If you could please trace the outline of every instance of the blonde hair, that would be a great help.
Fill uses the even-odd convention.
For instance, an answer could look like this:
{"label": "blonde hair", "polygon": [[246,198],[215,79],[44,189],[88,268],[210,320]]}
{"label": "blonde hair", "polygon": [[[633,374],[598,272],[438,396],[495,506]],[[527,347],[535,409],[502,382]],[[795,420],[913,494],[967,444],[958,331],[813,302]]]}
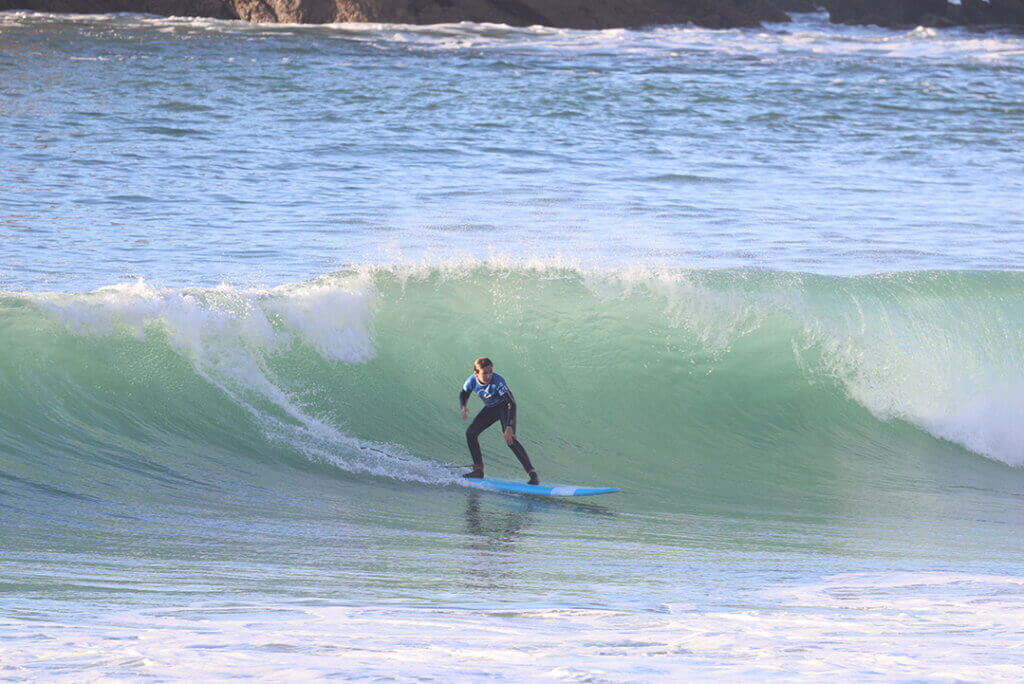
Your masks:
{"label": "blonde hair", "polygon": [[492,361],[487,357],[480,357],[475,360],[474,365],[474,371],[478,369],[482,370],[487,367],[493,367]]}

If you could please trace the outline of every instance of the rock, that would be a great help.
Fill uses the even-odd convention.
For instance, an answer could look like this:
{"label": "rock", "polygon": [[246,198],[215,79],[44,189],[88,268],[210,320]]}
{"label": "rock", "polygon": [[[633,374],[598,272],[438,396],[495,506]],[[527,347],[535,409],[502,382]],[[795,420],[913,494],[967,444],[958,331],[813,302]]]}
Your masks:
{"label": "rock", "polygon": [[875,24],[887,27],[977,25],[1024,25],[1024,0],[963,0],[959,6],[944,0],[0,0],[0,10],[24,9],[51,12],[96,13],[126,12],[235,19],[257,22],[321,23],[360,22],[425,24],[467,21],[501,23],[517,26],[539,25],[583,29],[596,29],[690,23],[709,28],[758,27],[763,22],[789,22],[786,12],[808,12],[824,5],[834,23]]}
{"label": "rock", "polygon": [[873,24],[889,27],[911,25],[920,25],[920,18],[927,14],[943,16],[948,5],[947,0],[825,0],[825,6],[833,23],[860,24]]}
{"label": "rock", "polygon": [[229,1],[223,0],[0,0],[0,10],[30,10],[44,12],[93,14],[122,12],[141,13],[169,16],[195,16],[225,19],[238,18]]}
{"label": "rock", "polygon": [[988,4],[989,6],[991,21],[986,23],[1013,25],[1020,26],[1024,25],[1024,0],[992,0]]}
{"label": "rock", "polygon": [[233,0],[238,16],[249,21],[269,21],[315,23],[336,22],[374,22],[419,24],[450,23],[463,21],[501,23],[517,26],[541,25],[566,28],[591,29],[689,23],[715,28],[759,25],[763,21],[788,21],[789,17],[768,0],[437,0]]}
{"label": "rock", "polygon": [[832,23],[873,24],[890,27],[902,27],[922,25],[936,27],[947,27],[961,25],[1001,25],[1024,26],[1024,0],[964,0],[958,5],[951,4],[946,0],[825,0],[824,5],[829,12]]}
{"label": "rock", "polygon": [[806,13],[815,12],[824,6],[822,0],[776,0],[775,5],[781,10],[788,13]]}
{"label": "rock", "polygon": [[89,13],[130,12],[164,15],[234,18],[255,22],[318,23],[365,22],[426,24],[468,21],[502,23],[518,26],[539,25],[584,29],[691,23],[709,28],[754,27],[763,22],[784,22],[790,19],[772,0],[0,0],[0,10],[26,9],[39,11]]}

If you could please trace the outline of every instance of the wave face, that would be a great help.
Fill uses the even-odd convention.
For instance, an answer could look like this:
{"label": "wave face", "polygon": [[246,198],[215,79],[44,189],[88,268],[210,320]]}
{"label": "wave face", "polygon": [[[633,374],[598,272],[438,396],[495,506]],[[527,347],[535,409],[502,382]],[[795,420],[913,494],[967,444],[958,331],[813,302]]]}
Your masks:
{"label": "wave face", "polygon": [[[545,479],[616,483],[631,490],[642,508],[697,506],[778,510],[856,505],[876,509],[912,483],[997,483],[1022,461],[1024,340],[1017,325],[1024,314],[1024,273],[916,272],[846,278],[749,270],[701,271],[648,267],[598,270],[551,263],[461,261],[428,265],[363,266],[272,289],[158,289],[140,281],[79,294],[9,293],[0,298],[0,340],[7,351],[0,360],[0,467],[8,493],[83,497],[220,499],[226,491],[250,497],[273,471],[276,489],[288,489],[287,471],[323,470],[346,481],[372,477],[445,484],[455,479],[443,465],[468,462],[455,397],[476,356],[489,355],[517,395],[521,437]],[[518,474],[516,462],[494,429],[483,436],[485,459],[493,476]]]}

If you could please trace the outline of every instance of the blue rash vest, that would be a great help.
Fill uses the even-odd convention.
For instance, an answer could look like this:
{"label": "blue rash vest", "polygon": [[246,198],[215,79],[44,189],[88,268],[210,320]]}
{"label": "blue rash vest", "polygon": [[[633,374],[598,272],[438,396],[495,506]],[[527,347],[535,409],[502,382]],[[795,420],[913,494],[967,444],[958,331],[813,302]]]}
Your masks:
{"label": "blue rash vest", "polygon": [[499,375],[495,373],[489,385],[481,385],[474,374],[469,376],[463,387],[463,391],[467,393],[476,393],[483,401],[487,407],[493,407],[505,402],[505,396],[508,395],[511,399],[511,393],[504,379]]}

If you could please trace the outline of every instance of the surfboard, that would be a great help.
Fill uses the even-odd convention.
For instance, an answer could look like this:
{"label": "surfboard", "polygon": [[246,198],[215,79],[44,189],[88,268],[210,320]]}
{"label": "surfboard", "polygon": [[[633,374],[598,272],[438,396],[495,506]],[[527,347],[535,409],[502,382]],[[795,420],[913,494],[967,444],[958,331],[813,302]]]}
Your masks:
{"label": "surfboard", "polygon": [[464,482],[471,487],[492,491],[505,492],[543,496],[584,496],[611,493],[620,491],[619,487],[595,487],[559,484],[541,483],[537,485],[531,485],[518,481],[489,478],[481,479],[465,479]]}

